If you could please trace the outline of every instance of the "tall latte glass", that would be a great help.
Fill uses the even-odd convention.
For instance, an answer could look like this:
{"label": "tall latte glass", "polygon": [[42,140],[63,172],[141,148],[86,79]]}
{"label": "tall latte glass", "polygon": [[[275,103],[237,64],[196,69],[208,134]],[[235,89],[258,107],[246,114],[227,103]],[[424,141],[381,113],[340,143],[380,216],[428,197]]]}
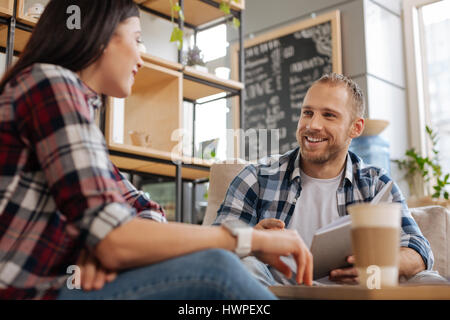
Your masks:
{"label": "tall latte glass", "polygon": [[394,286],[398,285],[398,270],[400,243],[400,239],[401,205],[397,203],[385,203],[373,205],[374,204],[363,203],[365,204],[356,204],[348,207],[348,211],[351,215],[352,227],[351,231],[352,235],[352,248],[355,259],[355,266],[358,271],[360,285],[364,286],[370,289],[378,289],[382,287]]}

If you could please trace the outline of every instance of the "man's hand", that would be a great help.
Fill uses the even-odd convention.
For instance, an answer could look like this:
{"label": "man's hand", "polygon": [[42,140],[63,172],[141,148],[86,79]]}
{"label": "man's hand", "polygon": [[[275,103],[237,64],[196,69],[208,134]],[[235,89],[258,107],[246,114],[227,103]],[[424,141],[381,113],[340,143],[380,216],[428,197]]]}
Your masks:
{"label": "man's hand", "polygon": [[273,218],[262,219],[257,225],[255,225],[254,229],[262,230],[265,229],[284,229],[285,225],[285,223],[281,220]]}
{"label": "man's hand", "polygon": [[[329,277],[330,280],[341,284],[358,284],[359,282],[358,273],[356,268],[352,266],[347,268],[337,269],[331,271]],[[351,256],[347,257],[347,262],[353,265],[355,262],[354,256]]]}
{"label": "man's hand", "polygon": [[83,249],[78,259],[77,264],[81,270],[81,286],[83,290],[87,291],[94,290],[98,290],[102,289],[105,283],[112,282],[116,277],[118,273],[104,269],[94,255],[90,253]]}
{"label": "man's hand", "polygon": [[292,270],[279,258],[282,256],[287,256],[292,255],[297,265],[296,281],[300,284],[312,285],[313,259],[309,250],[296,230],[278,230],[274,229],[264,230],[255,229],[253,233],[252,244],[254,249],[253,253],[259,260],[276,268],[288,278],[292,278]]}

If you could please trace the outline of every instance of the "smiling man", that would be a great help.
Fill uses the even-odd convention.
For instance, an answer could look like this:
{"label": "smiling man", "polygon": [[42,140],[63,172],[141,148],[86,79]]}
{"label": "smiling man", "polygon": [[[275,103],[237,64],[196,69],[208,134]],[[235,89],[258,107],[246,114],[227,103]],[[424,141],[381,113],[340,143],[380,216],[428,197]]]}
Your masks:
{"label": "smiling man", "polygon": [[[271,158],[263,164],[251,165],[242,170],[232,182],[214,224],[220,224],[231,217],[241,220],[256,228],[273,229],[286,227],[297,231],[305,243],[309,248],[316,230],[347,214],[346,206],[360,202],[370,202],[391,179],[384,170],[373,166],[366,166],[359,157],[348,150],[352,139],[360,136],[364,128],[364,98],[362,92],[355,82],[345,76],[333,73],[325,75],[311,85],[304,99],[296,134],[299,147],[280,156]],[[429,243],[424,237],[410,213],[398,186],[394,183],[391,193],[391,201],[401,203],[402,207],[402,223],[399,273],[402,278],[411,279],[415,276],[424,279],[424,273],[431,275],[426,279],[445,280],[432,272],[433,256]],[[295,284],[294,280],[252,258],[244,258],[246,265],[260,281],[267,285],[284,284]],[[358,283],[358,277],[355,267],[332,270],[328,279],[341,283]],[[295,266],[289,258],[279,262],[287,269],[295,270]],[[348,262],[353,264],[353,257],[348,257]]]}

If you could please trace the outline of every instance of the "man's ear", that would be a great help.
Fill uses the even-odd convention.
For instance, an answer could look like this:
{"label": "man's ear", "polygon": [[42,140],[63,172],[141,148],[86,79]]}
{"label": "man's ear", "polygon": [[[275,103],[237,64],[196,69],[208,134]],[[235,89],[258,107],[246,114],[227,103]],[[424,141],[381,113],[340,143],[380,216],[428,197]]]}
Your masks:
{"label": "man's ear", "polygon": [[352,123],[351,129],[350,132],[350,138],[355,138],[359,137],[362,133],[364,129],[364,119],[362,118],[356,118]]}

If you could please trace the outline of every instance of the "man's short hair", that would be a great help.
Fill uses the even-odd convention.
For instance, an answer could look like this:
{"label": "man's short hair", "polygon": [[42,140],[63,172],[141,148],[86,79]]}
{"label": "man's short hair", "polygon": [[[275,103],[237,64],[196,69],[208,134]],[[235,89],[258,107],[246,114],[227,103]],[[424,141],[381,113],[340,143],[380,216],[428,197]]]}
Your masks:
{"label": "man's short hair", "polygon": [[333,73],[328,73],[330,74],[325,74],[319,79],[314,82],[311,87],[317,84],[327,84],[332,86],[343,85],[348,91],[351,95],[352,99],[353,111],[353,117],[364,117],[365,111],[365,104],[364,95],[362,91],[358,85],[351,79],[341,74]]}

